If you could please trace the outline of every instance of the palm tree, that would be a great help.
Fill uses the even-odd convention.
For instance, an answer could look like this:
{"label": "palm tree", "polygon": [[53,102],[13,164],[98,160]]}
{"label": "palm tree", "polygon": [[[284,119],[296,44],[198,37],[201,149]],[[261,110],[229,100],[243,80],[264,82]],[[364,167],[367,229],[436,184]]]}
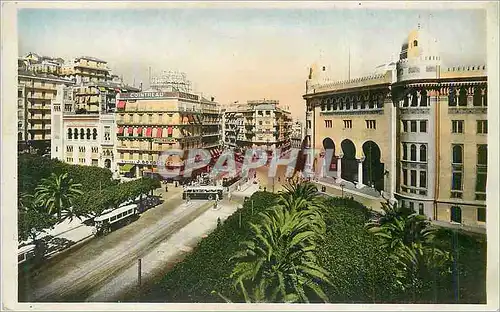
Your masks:
{"label": "palm tree", "polygon": [[393,210],[389,210],[392,216],[386,218],[382,218],[375,222],[371,222],[367,224],[368,231],[380,239],[381,243],[381,247],[387,250],[396,267],[396,284],[403,290],[412,289],[414,292],[421,284],[421,277],[429,272],[438,270],[445,271],[449,271],[449,260],[451,260],[450,254],[437,248],[434,241],[436,229],[431,227],[429,221],[423,216],[414,213],[409,215],[405,213],[399,215]]}
{"label": "palm tree", "polygon": [[[274,302],[278,301],[291,302],[309,302],[309,294],[314,294],[322,300],[327,302],[327,297],[321,287],[321,283],[330,283],[327,271],[317,264],[315,253],[318,239],[324,238],[322,234],[312,229],[321,229],[320,223],[316,219],[318,215],[314,212],[307,210],[289,212],[285,207],[278,206],[269,211],[261,213],[262,221],[259,225],[250,224],[254,239],[242,243],[243,250],[235,255],[232,259],[238,261],[231,275],[234,280],[235,286],[240,288],[246,301],[263,302]],[[251,290],[249,294],[247,287]]]}
{"label": "palm tree", "polygon": [[43,205],[49,214],[57,213],[57,220],[62,221],[61,217],[64,211],[68,211],[71,212],[71,206],[76,198],[83,193],[80,189],[82,184],[74,183],[72,179],[68,177],[67,173],[59,175],[52,173],[50,177],[42,180],[42,184],[37,187],[35,195],[37,201]]}

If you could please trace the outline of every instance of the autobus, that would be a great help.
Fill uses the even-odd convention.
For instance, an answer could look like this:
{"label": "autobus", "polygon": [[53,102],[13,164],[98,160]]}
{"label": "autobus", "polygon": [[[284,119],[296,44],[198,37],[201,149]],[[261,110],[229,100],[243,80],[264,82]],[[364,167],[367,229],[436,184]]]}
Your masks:
{"label": "autobus", "polygon": [[130,204],[116,209],[99,216],[94,219],[94,235],[98,236],[100,235],[104,235],[121,226],[125,224],[128,224],[137,219],[139,215],[138,212],[138,204]]}
{"label": "autobus", "polygon": [[32,258],[33,258],[34,254],[35,245],[34,244],[30,244],[19,248],[18,251],[18,264],[21,264]]}
{"label": "autobus", "polygon": [[193,199],[213,200],[217,199],[221,200],[223,195],[223,187],[219,186],[193,186],[191,187],[185,187],[183,194],[183,199]]}

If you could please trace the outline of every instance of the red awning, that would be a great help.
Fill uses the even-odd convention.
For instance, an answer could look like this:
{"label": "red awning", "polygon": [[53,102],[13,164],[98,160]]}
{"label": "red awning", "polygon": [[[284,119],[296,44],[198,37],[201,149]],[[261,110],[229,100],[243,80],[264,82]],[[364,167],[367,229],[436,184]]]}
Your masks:
{"label": "red awning", "polygon": [[152,128],[148,127],[146,131],[146,136],[149,137],[151,136],[152,132]]}
{"label": "red awning", "polygon": [[119,127],[118,130],[118,134],[122,134],[124,129],[123,127]]}
{"label": "red awning", "polygon": [[138,135],[142,135],[142,127],[138,127],[137,129],[137,133]]}
{"label": "red awning", "polygon": [[125,107],[126,101],[120,101],[122,100],[118,101],[117,108],[120,109],[124,109]]}
{"label": "red awning", "polygon": [[162,136],[162,132],[163,128],[159,128],[157,129],[157,133],[156,137],[161,138]]}
{"label": "red awning", "polygon": [[173,130],[171,126],[169,128],[168,126],[167,133],[168,135],[172,135]]}
{"label": "red awning", "polygon": [[133,128],[132,127],[128,127],[128,132],[129,134],[133,134]]}

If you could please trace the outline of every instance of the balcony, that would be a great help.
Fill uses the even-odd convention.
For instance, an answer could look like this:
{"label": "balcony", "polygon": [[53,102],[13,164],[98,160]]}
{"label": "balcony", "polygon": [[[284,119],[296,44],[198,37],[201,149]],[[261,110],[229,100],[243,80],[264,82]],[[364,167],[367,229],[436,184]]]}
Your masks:
{"label": "balcony", "polygon": [[50,105],[33,104],[28,106],[28,110],[46,110],[50,111],[51,109]]}

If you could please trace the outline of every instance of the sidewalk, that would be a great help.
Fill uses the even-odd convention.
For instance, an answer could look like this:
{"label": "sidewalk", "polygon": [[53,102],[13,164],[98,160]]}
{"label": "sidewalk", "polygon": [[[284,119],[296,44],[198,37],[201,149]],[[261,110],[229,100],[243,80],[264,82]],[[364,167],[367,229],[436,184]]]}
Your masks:
{"label": "sidewalk", "polygon": [[[190,252],[205,235],[207,235],[217,227],[217,219],[219,218],[223,221],[237,210],[238,204],[222,201],[217,209],[210,208],[197,218],[169,237],[163,242],[142,257],[141,272],[141,279],[145,282],[149,279],[153,279],[156,275],[161,274],[166,267],[184,253]],[[113,301],[122,294],[134,290],[138,283],[138,265],[137,262],[108,282],[85,300],[88,302],[94,302]],[[188,209],[192,205],[197,205],[192,203],[182,205],[184,209]]]}

